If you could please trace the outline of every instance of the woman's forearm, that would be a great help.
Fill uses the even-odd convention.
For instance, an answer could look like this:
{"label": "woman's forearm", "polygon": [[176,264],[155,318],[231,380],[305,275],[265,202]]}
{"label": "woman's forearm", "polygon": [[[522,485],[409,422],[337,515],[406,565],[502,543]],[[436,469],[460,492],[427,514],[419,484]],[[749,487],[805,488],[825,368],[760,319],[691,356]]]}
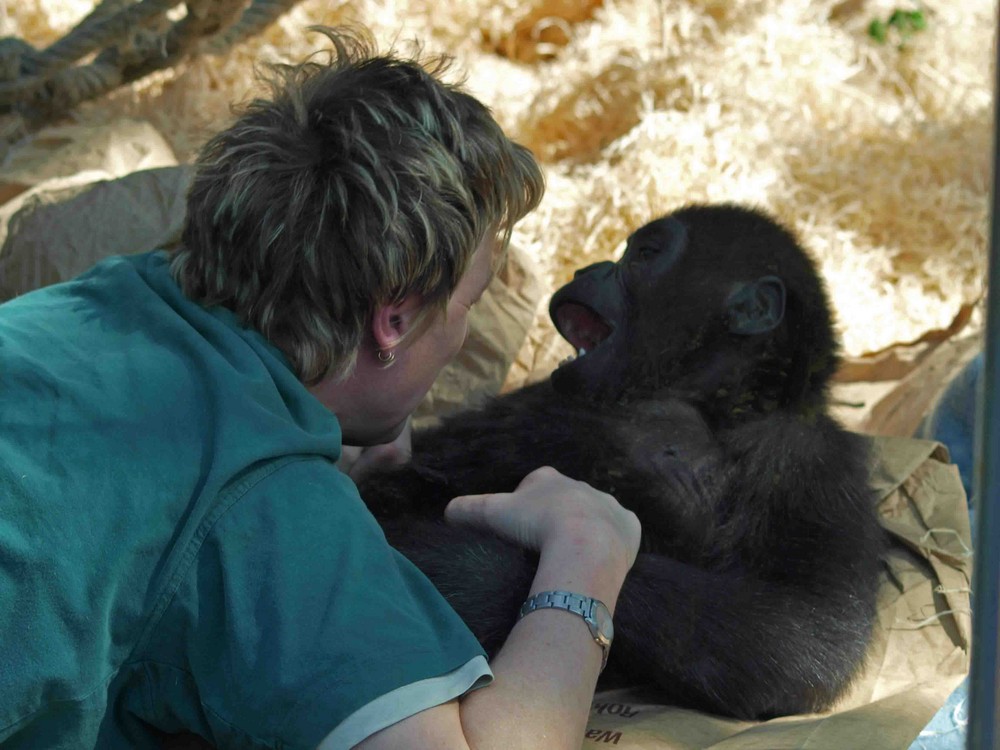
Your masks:
{"label": "woman's forearm", "polygon": [[[545,609],[533,612],[519,621],[491,665],[496,679],[490,687],[470,694],[459,703],[462,725],[470,746],[476,750],[492,748],[580,748],[603,656],[602,650],[581,617],[565,610]],[[543,551],[531,593],[552,590],[570,591],[602,600],[612,611],[630,562],[625,554],[603,540],[578,536],[553,544]]]}

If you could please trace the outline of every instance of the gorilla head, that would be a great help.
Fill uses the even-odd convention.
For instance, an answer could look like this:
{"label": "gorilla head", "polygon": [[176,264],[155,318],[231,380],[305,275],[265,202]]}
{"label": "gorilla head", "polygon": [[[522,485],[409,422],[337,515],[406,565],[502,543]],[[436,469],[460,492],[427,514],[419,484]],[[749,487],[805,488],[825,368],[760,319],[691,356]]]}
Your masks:
{"label": "gorilla head", "polygon": [[792,234],[761,212],[733,205],[689,206],[644,225],[629,237],[624,255],[617,263],[605,262],[586,267],[552,297],[549,312],[559,332],[578,352],[577,358],[553,372],[552,385],[561,393],[584,395],[597,400],[624,400],[647,397],[666,391],[698,403],[713,417],[727,422],[779,408],[812,409],[824,399],[826,385],[837,364],[835,340],[825,291],[815,268]]}

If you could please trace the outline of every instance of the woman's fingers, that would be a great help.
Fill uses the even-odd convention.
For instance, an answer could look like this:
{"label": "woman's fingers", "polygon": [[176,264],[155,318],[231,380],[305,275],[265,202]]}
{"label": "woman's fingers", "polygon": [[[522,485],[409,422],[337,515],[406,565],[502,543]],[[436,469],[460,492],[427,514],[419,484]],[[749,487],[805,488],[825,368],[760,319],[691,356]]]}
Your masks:
{"label": "woman's fingers", "polygon": [[632,561],[638,548],[641,531],[637,517],[618,503],[613,497],[579,481],[568,478],[550,467],[543,467],[526,476],[513,492],[461,496],[452,500],[444,511],[448,522],[470,525],[489,529],[525,547],[539,550],[551,539],[569,534],[581,535],[581,529],[594,534],[611,534],[619,539]]}

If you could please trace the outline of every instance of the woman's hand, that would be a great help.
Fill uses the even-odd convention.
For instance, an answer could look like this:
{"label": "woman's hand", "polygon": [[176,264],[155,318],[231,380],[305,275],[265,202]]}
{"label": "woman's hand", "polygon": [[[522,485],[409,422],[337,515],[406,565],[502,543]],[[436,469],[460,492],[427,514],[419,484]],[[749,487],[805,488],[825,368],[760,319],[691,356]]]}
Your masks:
{"label": "woman's hand", "polygon": [[341,456],[337,463],[338,468],[349,476],[355,483],[359,483],[363,477],[373,469],[402,465],[409,461],[412,453],[412,444],[411,439],[412,431],[410,419],[408,418],[401,433],[396,439],[389,443],[365,447],[342,445]]}
{"label": "woman's hand", "polygon": [[529,474],[513,492],[464,496],[453,499],[446,508],[445,515],[450,522],[488,528],[518,544],[542,552],[550,545],[561,543],[592,545],[612,544],[612,549],[604,551],[620,553],[627,569],[633,564],[639,548],[641,526],[635,514],[620,505],[612,496],[594,489],[590,485],[567,477],[550,467],[543,467]]}
{"label": "woman's hand", "polygon": [[[490,664],[496,679],[490,687],[468,693],[460,700],[425,710],[372,736],[362,746],[366,748],[440,747],[537,748],[580,748],[603,654],[588,628],[563,611],[541,610],[519,621]],[[599,599],[613,611],[620,587],[637,554],[641,529],[637,517],[610,496],[546,466],[527,475],[513,492],[457,497],[450,502],[444,514],[450,522],[490,529],[521,545],[539,551],[539,564],[528,594],[543,591],[570,591]]]}

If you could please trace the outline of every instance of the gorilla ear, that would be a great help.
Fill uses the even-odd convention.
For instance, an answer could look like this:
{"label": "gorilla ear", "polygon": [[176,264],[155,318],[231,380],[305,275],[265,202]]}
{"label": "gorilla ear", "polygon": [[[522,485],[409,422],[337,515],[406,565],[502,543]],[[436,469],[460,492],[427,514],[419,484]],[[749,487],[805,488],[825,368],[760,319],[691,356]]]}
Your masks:
{"label": "gorilla ear", "polygon": [[755,281],[738,286],[729,296],[726,301],[726,309],[729,332],[740,335],[756,335],[769,332],[781,323],[785,310],[786,293],[784,283],[777,276],[763,276]]}

